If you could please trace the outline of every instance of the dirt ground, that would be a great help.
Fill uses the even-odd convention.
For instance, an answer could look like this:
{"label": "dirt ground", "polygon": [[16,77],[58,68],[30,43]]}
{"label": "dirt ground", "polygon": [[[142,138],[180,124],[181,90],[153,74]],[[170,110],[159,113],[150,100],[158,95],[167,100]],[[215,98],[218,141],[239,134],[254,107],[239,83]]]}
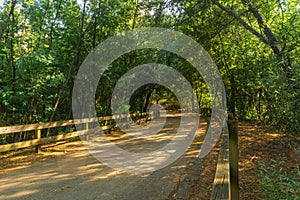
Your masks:
{"label": "dirt ground", "polygon": [[[255,124],[247,122],[239,122],[239,187],[240,199],[250,200],[255,199],[264,199],[264,190],[262,186],[262,180],[259,169],[259,164],[263,164],[269,167],[272,163],[272,160],[280,159],[283,163],[283,167],[288,171],[292,168],[300,165],[300,155],[296,153],[298,147],[299,138],[291,137],[286,134],[280,133],[273,127]],[[194,190],[191,199],[196,200],[204,200],[209,199],[212,189],[213,175],[215,172],[215,166],[217,161],[219,146],[216,146],[212,152],[208,155],[204,161],[203,169],[201,172],[198,184],[194,186]]]}
{"label": "dirt ground", "polygon": [[[240,198],[249,200],[256,199],[263,199],[263,195],[262,180],[259,171],[259,163],[265,164],[267,166],[271,164],[272,160],[280,159],[280,160],[284,161],[284,168],[289,169],[298,165],[299,167],[299,156],[296,152],[298,146],[297,142],[298,138],[291,137],[285,134],[278,133],[274,127],[260,125],[247,122],[239,122],[239,176]],[[0,175],[10,171],[21,170],[35,163],[43,161],[49,161],[81,151],[84,148],[78,140],[63,142],[42,147],[44,151],[40,154],[35,154],[33,149],[29,149],[2,154],[0,156]],[[218,155],[219,145],[217,145],[211,153],[204,158],[197,183],[193,183],[191,193],[189,199],[196,200],[204,200],[209,199],[211,192]]]}
{"label": "dirt ground", "polygon": [[[197,131],[193,145],[174,162],[160,169],[157,169],[148,173],[136,174],[122,171],[104,164],[91,155],[80,140],[74,141],[64,142],[47,146],[43,146],[41,154],[34,154],[32,150],[21,150],[0,155],[0,199],[10,200],[35,200],[46,199],[79,200],[83,199],[88,200],[120,200],[135,199],[162,200],[170,198],[181,199],[189,199],[190,187],[185,179],[193,179],[198,176],[200,167],[202,163],[196,157],[199,151],[201,143],[205,134],[205,126],[203,126]],[[151,152],[161,148],[172,141],[179,140],[174,139],[178,128],[181,121],[179,116],[173,114],[167,118],[166,123],[160,131],[147,137],[137,137],[114,130],[111,134],[105,137],[121,148],[131,152]],[[156,164],[156,160],[163,159],[164,154],[160,154],[153,157],[149,156],[142,159],[133,161],[139,162],[135,166],[135,170],[150,162]],[[101,151],[97,148],[98,152],[105,156],[119,160],[122,159],[119,163],[127,164],[133,160],[125,160],[122,157],[118,156],[115,151]],[[186,123],[181,130],[187,131],[192,124]],[[140,129],[135,129],[134,135],[140,135]],[[158,121],[153,124],[159,126],[162,122]],[[200,162],[193,162],[196,160]]]}

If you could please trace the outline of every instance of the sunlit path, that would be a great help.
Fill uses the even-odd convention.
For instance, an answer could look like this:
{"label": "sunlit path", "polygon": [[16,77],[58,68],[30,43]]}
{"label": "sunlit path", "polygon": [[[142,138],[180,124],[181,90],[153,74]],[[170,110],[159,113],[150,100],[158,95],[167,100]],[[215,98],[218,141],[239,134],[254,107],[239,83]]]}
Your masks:
{"label": "sunlit path", "polygon": [[[180,178],[182,181],[188,173],[194,173],[200,170],[198,165],[194,165],[205,130],[205,123],[203,122],[198,131],[194,143],[188,151],[175,162],[171,165],[149,174],[134,175],[117,171],[101,163],[92,156],[84,149],[56,158],[50,158],[27,167],[11,171],[7,171],[0,175],[0,199],[5,199],[9,200],[16,199],[31,199],[35,200],[46,199],[97,199],[101,200],[130,199],[166,199],[171,195],[184,195],[184,191],[178,192],[179,188]],[[180,117],[174,115],[168,117],[167,122],[162,131],[150,138],[140,138],[136,139],[132,136],[122,135],[117,132],[113,132],[109,138],[122,148],[130,151],[145,152],[160,148],[168,143],[173,138],[180,121]]]}

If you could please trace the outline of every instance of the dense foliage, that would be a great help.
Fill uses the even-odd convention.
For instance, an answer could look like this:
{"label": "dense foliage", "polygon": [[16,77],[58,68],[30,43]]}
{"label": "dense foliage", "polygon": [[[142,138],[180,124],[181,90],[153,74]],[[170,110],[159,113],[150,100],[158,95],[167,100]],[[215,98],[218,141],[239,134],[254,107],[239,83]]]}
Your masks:
{"label": "dense foliage", "polygon": [[[255,120],[276,125],[283,130],[298,133],[300,126],[300,45],[300,3],[296,0],[269,0],[257,1],[243,0],[239,1],[211,0],[192,1],[188,0],[80,0],[5,0],[0,9],[0,118],[0,126],[67,119],[72,118],[71,98],[74,79],[81,64],[90,51],[107,38],[122,31],[136,28],[153,26],[170,28],[184,33],[199,42],[211,55],[222,74],[227,92],[229,111],[239,118]],[[186,61],[176,55],[156,49],[148,49],[128,53],[115,61],[100,82],[95,99],[98,115],[110,115],[110,94],[119,77],[132,67],[143,63],[156,62],[169,65],[179,70],[192,84],[202,107],[210,106],[209,96],[205,83]],[[131,111],[145,111],[153,101],[163,103],[167,106],[176,107],[176,98],[166,89],[157,85],[147,85],[135,92],[131,100]]]}

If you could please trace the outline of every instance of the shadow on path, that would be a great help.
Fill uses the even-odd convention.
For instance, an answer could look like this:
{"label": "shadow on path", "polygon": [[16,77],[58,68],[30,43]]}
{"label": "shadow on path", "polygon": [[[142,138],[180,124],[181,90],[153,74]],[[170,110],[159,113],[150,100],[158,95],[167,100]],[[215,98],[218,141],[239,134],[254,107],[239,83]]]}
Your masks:
{"label": "shadow on path", "polygon": [[[194,157],[198,154],[204,134],[205,128],[205,123],[202,123],[203,127],[198,130],[194,143],[187,152],[171,165],[150,174],[134,175],[117,171],[104,165],[90,155],[88,151],[82,148],[82,150],[73,152],[67,155],[41,161],[35,163],[27,167],[16,170],[1,173],[0,178],[0,199],[11,200],[16,199],[20,199],[24,200],[29,199],[33,200],[48,199],[60,199],[67,200],[84,199],[119,200],[162,199],[174,199],[185,198],[188,194],[188,183],[184,180],[191,180],[199,174],[201,162]],[[149,151],[152,149],[159,148],[168,143],[176,132],[180,118],[173,118],[168,119],[163,131],[147,141],[136,140],[130,137],[125,136],[115,137],[119,133],[115,133],[111,136],[111,140],[116,142],[121,147],[127,150],[137,151],[140,147],[140,151]]]}

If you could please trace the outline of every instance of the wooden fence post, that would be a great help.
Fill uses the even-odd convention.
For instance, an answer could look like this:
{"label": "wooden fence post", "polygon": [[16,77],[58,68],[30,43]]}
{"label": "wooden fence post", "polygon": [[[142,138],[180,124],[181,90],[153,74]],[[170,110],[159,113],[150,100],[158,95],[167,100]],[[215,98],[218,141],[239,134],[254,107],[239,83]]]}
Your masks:
{"label": "wooden fence post", "polygon": [[[36,131],[35,129],[35,138],[37,139],[41,139],[41,129],[37,129]],[[40,153],[41,151],[41,144],[39,144],[35,146],[35,151],[36,153]]]}
{"label": "wooden fence post", "polygon": [[157,119],[160,118],[160,110],[156,110],[154,111],[153,112],[152,117],[153,119]]}
{"label": "wooden fence post", "polygon": [[[88,130],[89,128],[89,122],[86,122],[85,125],[85,129]],[[86,141],[90,140],[89,139],[89,133],[86,133],[85,136]]]}
{"label": "wooden fence post", "polygon": [[229,152],[230,172],[230,199],[233,200],[239,200],[239,195],[238,176],[238,156],[239,158],[238,151],[238,121],[236,120],[228,120],[229,140]]}

